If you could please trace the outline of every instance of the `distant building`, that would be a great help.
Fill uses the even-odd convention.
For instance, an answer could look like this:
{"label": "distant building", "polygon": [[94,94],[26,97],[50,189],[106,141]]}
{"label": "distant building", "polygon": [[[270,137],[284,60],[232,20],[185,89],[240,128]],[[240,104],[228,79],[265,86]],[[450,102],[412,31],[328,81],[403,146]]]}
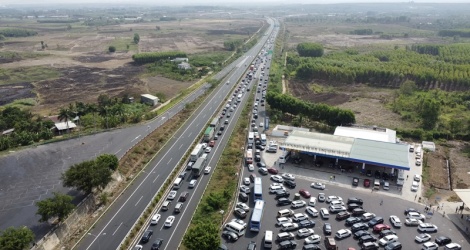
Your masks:
{"label": "distant building", "polygon": [[271,134],[271,136],[278,137],[287,137],[291,133],[294,131],[302,131],[307,132],[310,130],[306,128],[301,128],[289,126],[281,125],[277,125],[273,130]]}
{"label": "distant building", "polygon": [[186,62],[181,62],[183,63],[178,64],[178,69],[182,69],[186,70],[191,69],[191,68],[190,64]]}
{"label": "distant building", "polygon": [[148,94],[142,94],[141,97],[141,103],[144,103],[152,106],[156,106],[158,104],[159,100],[159,98],[155,96]]}
{"label": "distant building", "polygon": [[70,131],[76,128],[77,127],[75,123],[71,121],[66,121],[68,122],[63,122],[55,123],[54,126],[54,130],[55,132],[60,134],[68,131],[68,130]]}

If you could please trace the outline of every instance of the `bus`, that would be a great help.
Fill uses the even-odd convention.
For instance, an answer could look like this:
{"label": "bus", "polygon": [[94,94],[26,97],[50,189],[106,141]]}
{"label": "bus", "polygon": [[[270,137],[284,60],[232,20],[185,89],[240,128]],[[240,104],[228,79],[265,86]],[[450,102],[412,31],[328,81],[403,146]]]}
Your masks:
{"label": "bus", "polygon": [[248,139],[248,143],[254,143],[254,132],[249,132]]}
{"label": "bus", "polygon": [[267,134],[261,134],[261,145],[265,146],[267,142],[266,135]]}
{"label": "bus", "polygon": [[197,144],[191,153],[190,157],[190,161],[195,162],[201,155],[203,151],[203,145],[201,144]]}
{"label": "bus", "polygon": [[194,177],[196,177],[200,176],[201,172],[204,168],[205,167],[206,159],[202,158],[198,158],[197,160],[192,167],[192,173]]}
{"label": "bus", "polygon": [[249,149],[246,151],[245,158],[246,164],[252,164],[253,162],[253,154],[251,149]]}
{"label": "bus", "polygon": [[261,177],[256,177],[254,182],[254,186],[253,199],[255,201],[259,200],[263,200],[262,193],[262,181]]}
{"label": "bus", "polygon": [[254,207],[251,218],[250,223],[250,231],[252,231],[259,232],[261,227],[261,221],[262,219],[265,202],[262,200],[257,200]]}
{"label": "bus", "polygon": [[219,118],[214,118],[210,124],[210,127],[214,128],[218,126],[217,125],[219,124]]}

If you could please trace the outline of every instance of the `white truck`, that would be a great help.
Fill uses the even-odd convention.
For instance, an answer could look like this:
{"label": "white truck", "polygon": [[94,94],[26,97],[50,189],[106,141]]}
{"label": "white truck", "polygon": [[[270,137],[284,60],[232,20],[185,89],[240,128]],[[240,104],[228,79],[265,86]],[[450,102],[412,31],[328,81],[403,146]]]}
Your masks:
{"label": "white truck", "polygon": [[399,186],[403,186],[405,179],[405,174],[404,170],[399,170],[398,172],[397,185]]}
{"label": "white truck", "polygon": [[195,162],[201,155],[203,151],[203,145],[201,144],[197,144],[193,150],[190,156],[190,161]]}

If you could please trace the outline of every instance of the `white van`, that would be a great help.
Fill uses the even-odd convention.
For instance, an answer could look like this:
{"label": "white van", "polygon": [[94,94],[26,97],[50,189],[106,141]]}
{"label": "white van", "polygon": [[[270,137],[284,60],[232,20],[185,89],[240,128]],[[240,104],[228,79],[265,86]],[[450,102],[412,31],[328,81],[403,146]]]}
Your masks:
{"label": "white van", "polygon": [[189,184],[189,188],[194,188],[196,185],[197,181],[198,180],[195,179],[191,180]]}
{"label": "white van", "polygon": [[161,211],[166,211],[168,210],[171,203],[171,201],[167,200],[165,201],[164,201],[161,209],[163,210]]}
{"label": "white van", "polygon": [[329,219],[329,213],[327,208],[321,208],[321,209],[320,213],[323,219]]}
{"label": "white van", "polygon": [[235,222],[231,221],[225,225],[225,229],[226,229],[235,233],[239,236],[239,237],[244,235],[245,233],[245,227]]}
{"label": "white van", "polygon": [[374,182],[374,189],[379,190],[380,188],[380,180],[379,179],[375,179]]}
{"label": "white van", "polygon": [[264,240],[264,248],[272,248],[273,236],[273,232],[268,230],[266,230]]}
{"label": "white van", "polygon": [[404,170],[398,170],[397,183],[397,185],[402,186],[403,186],[405,179],[405,174]]}
{"label": "white van", "polygon": [[277,218],[284,217],[290,217],[295,213],[291,210],[289,209],[285,209],[278,211]]}
{"label": "white van", "polygon": [[278,161],[280,162],[278,163],[286,163],[288,160],[290,156],[291,152],[289,151],[284,151],[281,156],[280,156]]}
{"label": "white van", "polygon": [[183,182],[183,179],[179,177],[179,178],[176,179],[173,186],[173,189],[179,189],[181,186]]}
{"label": "white van", "polygon": [[311,197],[309,202],[308,205],[309,206],[315,207],[317,200],[317,198],[315,197]]}

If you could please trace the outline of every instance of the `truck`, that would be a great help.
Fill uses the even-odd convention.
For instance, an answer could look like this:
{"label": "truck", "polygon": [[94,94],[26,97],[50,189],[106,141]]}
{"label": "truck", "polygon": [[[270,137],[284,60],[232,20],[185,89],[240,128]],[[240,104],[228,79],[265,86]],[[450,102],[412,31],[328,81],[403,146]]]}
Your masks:
{"label": "truck", "polygon": [[210,124],[210,127],[214,128],[218,126],[219,122],[219,118],[215,117],[217,118],[214,118]]}
{"label": "truck", "polygon": [[399,186],[403,186],[405,179],[405,174],[404,170],[399,170],[398,172],[397,181],[397,185]]}
{"label": "truck", "polygon": [[204,149],[203,150],[203,145],[201,144],[197,144],[191,153],[190,157],[190,161],[193,162],[195,162],[201,155]]}
{"label": "truck", "polygon": [[205,142],[209,142],[212,138],[214,134],[214,128],[212,127],[208,127],[205,131],[204,136],[204,140]]}
{"label": "truck", "polygon": [[192,168],[192,173],[194,177],[196,177],[200,176],[201,173],[204,168],[206,163],[206,159],[201,157],[202,158],[198,158]]}

